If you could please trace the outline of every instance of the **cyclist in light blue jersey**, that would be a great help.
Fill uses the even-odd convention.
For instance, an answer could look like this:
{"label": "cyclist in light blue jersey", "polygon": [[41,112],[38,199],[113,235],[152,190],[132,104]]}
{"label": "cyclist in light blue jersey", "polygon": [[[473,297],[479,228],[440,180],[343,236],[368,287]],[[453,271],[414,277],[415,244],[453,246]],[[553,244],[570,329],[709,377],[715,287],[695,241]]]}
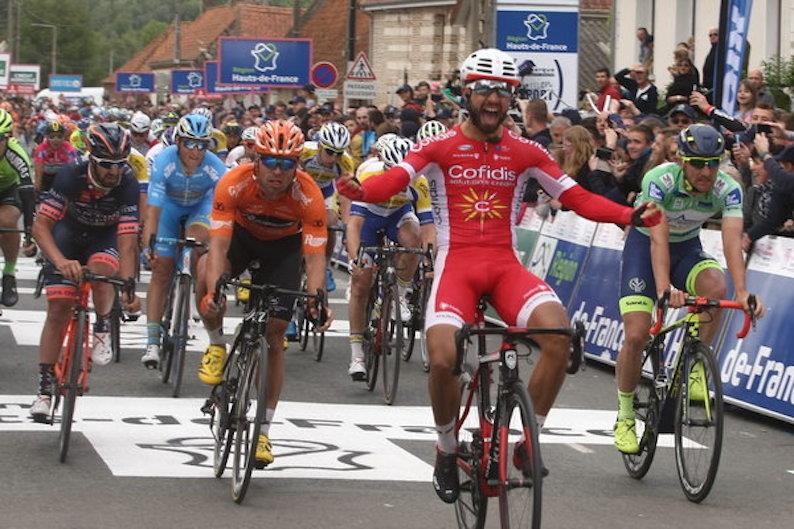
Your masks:
{"label": "cyclist in light blue jersey", "polygon": [[[148,204],[144,232],[143,243],[148,245],[152,236],[167,238],[178,238],[184,225],[184,236],[207,242],[209,235],[209,218],[215,186],[226,171],[224,163],[214,154],[208,151],[211,138],[212,126],[204,115],[190,114],[181,118],[175,129],[175,144],[168,147],[153,160],[148,191]],[[175,245],[157,243],[152,258],[152,275],[147,300],[147,347],[141,361],[147,368],[154,369],[159,364],[160,343],[162,328],[161,323],[165,302],[176,255]]]}

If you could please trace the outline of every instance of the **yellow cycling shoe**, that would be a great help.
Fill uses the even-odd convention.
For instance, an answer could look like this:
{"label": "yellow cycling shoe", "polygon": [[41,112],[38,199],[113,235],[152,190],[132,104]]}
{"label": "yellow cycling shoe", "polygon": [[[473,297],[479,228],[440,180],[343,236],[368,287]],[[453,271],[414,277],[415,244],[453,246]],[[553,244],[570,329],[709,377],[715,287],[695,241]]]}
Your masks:
{"label": "yellow cycling shoe", "polygon": [[[236,298],[238,302],[243,303],[247,302],[250,296],[250,290],[247,288],[238,287],[236,290]],[[248,279],[244,279],[240,282],[250,284],[252,280]]]}
{"label": "yellow cycling shoe", "polygon": [[268,465],[274,461],[274,457],[272,453],[272,447],[268,436],[264,434],[259,434],[255,456],[255,468],[261,469]]}
{"label": "yellow cycling shoe", "polygon": [[706,377],[704,367],[702,361],[696,361],[691,367],[689,375],[689,390],[688,392],[690,401],[699,402],[704,402],[708,394],[708,389],[706,385]]}
{"label": "yellow cycling shoe", "polygon": [[198,377],[201,382],[210,385],[218,385],[222,380],[223,371],[226,355],[226,350],[224,345],[210,345],[205,352],[202,358],[201,364],[198,371]]}
{"label": "yellow cycling shoe", "polygon": [[635,419],[631,418],[626,418],[617,420],[614,426],[614,444],[619,451],[626,454],[636,454],[640,451],[635,428]]}

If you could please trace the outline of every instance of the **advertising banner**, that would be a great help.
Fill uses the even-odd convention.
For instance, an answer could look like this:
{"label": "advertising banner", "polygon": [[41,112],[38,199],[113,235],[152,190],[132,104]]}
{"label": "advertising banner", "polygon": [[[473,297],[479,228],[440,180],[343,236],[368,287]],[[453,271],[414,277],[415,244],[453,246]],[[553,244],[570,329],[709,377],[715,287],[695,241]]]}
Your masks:
{"label": "advertising banner", "polygon": [[29,87],[34,91],[40,90],[41,66],[37,64],[10,64],[9,85]]}
{"label": "advertising banner", "polygon": [[117,72],[116,76],[115,91],[121,93],[151,93],[155,92],[155,75],[151,72]]}
{"label": "advertising banner", "polygon": [[266,90],[262,87],[241,85],[221,85],[217,84],[218,65],[218,61],[205,61],[204,66],[205,93],[209,95],[223,95],[248,94],[262,92]]}
{"label": "advertising banner", "polygon": [[253,86],[264,86],[278,88],[299,88],[309,82],[309,71],[312,64],[312,41],[308,39],[250,39],[231,37],[220,37],[218,41],[219,59],[217,84],[227,84]]}
{"label": "advertising banner", "polygon": [[748,289],[759,296],[767,306],[766,315],[744,339],[736,339],[736,333],[743,324],[739,312],[732,318],[719,352],[720,373],[726,400],[794,423],[794,327],[791,323],[790,307],[794,306],[794,239],[766,237],[757,241],[748,265],[747,275]]}
{"label": "advertising banner", "polygon": [[49,77],[49,84],[48,86],[51,91],[64,92],[81,92],[83,79],[82,75],[52,74]]}
{"label": "advertising banner", "polygon": [[736,96],[740,81],[743,76],[743,68],[746,51],[752,0],[722,0],[720,15],[719,37],[715,67],[715,74],[714,85],[716,91],[714,99],[716,105],[729,114],[733,114],[736,108]]}
{"label": "advertising banner", "polygon": [[575,106],[577,99],[578,67],[578,44],[579,2],[575,0],[559,0],[555,2],[529,1],[496,1],[495,47],[507,52],[516,59],[521,77],[520,99],[543,99],[551,111],[557,111],[568,105]]}
{"label": "advertising banner", "polygon": [[10,54],[6,53],[0,53],[0,88],[5,88],[9,83],[11,61]]}
{"label": "advertising banner", "polygon": [[171,93],[182,95],[193,95],[204,90],[204,73],[202,70],[190,69],[173,69],[171,72]]}

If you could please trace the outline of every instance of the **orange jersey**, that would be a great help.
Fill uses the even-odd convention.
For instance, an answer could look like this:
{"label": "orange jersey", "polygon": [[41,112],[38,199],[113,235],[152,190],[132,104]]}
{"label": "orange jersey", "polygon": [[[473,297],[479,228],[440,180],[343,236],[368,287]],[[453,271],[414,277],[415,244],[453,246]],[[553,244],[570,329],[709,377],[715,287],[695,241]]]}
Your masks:
{"label": "orange jersey", "polygon": [[275,240],[302,232],[304,253],[324,253],[327,240],[326,213],[324,201],[321,191],[310,175],[300,170],[296,170],[296,178],[286,195],[276,200],[270,200],[266,198],[254,176],[254,163],[246,163],[229,170],[216,185],[211,216],[211,235],[215,236],[232,237],[234,223],[239,225],[255,237],[264,240]]}

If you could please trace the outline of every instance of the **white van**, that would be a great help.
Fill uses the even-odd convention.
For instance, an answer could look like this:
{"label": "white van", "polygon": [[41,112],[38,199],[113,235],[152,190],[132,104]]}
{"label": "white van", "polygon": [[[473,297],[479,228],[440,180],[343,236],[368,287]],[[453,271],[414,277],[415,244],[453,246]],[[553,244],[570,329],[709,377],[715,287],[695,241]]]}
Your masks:
{"label": "white van", "polygon": [[106,90],[102,87],[83,87],[80,91],[66,92],[56,91],[52,91],[49,89],[44,89],[38,92],[36,99],[45,97],[51,99],[54,101],[60,100],[62,97],[71,102],[78,103],[85,98],[89,98],[93,99],[95,105],[100,106],[104,105],[103,98]]}

